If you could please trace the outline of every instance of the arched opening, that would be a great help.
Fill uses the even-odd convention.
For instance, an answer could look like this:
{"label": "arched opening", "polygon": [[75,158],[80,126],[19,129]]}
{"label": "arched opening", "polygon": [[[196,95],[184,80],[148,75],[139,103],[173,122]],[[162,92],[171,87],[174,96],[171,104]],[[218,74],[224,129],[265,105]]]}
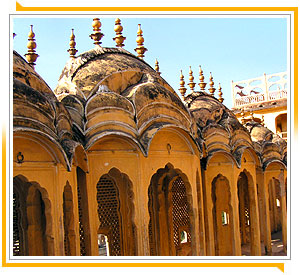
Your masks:
{"label": "arched opening", "polygon": [[73,202],[73,198],[72,189],[69,183],[70,182],[67,182],[64,188],[63,197],[63,211],[64,233],[64,252],[65,256],[72,256],[76,255],[76,237],[74,229],[74,223]]}
{"label": "arched opening", "polygon": [[86,179],[86,175],[84,171],[80,168],[78,166],[76,172],[77,176],[77,187],[78,205],[79,227],[80,249],[80,255],[83,256],[87,256],[91,255],[90,233],[89,220],[88,199],[87,192]]}
{"label": "arched opening", "polygon": [[109,171],[109,173],[102,176],[97,184],[98,215],[100,224],[98,230],[98,240],[99,256],[120,256],[129,255],[133,256],[136,254],[135,249],[135,227],[133,221],[133,211],[134,213],[133,199],[132,184],[127,176],[115,168],[114,168]]}
{"label": "arched opening", "polygon": [[193,233],[194,231],[192,221],[192,207],[190,186],[185,175],[178,170],[175,170],[172,165],[168,165],[163,169],[159,169],[152,177],[150,185],[148,189],[148,207],[150,219],[149,224],[149,234],[150,256],[165,256],[169,255],[174,256],[190,256],[194,254],[192,245],[193,241]]}
{"label": "arched opening", "polygon": [[275,118],[276,132],[280,137],[286,140],[287,138],[287,114],[285,113],[286,114],[281,114],[279,115]]}
{"label": "arched opening", "polygon": [[212,197],[213,207],[212,211],[213,213],[213,217],[215,241],[215,256],[228,256],[233,255],[233,240],[232,209],[231,202],[230,189],[229,182],[227,178],[221,175],[217,175],[212,182]]}
{"label": "arched opening", "polygon": [[51,229],[52,224],[50,212],[50,202],[47,196],[47,192],[36,183],[28,182],[26,178],[22,176],[18,176],[14,178],[13,185],[13,256],[48,256],[53,255],[53,239],[51,235],[52,230]]}

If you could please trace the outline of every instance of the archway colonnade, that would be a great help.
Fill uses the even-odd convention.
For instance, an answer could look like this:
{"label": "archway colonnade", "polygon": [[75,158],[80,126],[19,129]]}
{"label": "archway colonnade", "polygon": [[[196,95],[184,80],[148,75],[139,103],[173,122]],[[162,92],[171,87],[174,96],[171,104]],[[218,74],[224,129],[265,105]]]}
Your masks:
{"label": "archway colonnade", "polygon": [[103,137],[86,150],[86,162],[84,166],[78,155],[74,157],[71,171],[67,171],[64,165],[54,160],[48,152],[48,159],[40,160],[37,153],[35,161],[26,161],[30,144],[28,140],[18,149],[24,156],[24,163],[14,162],[13,214],[14,240],[13,255],[18,256],[26,255],[107,256],[189,256],[272,255],[271,233],[282,230],[282,239],[286,252],[286,169],[280,161],[272,162],[263,170],[253,151],[246,149],[243,154],[239,166],[229,153],[219,151],[206,157],[206,165],[202,165],[199,152],[189,136],[179,129],[172,128],[161,130],[154,136],[147,156],[144,156],[130,139],[114,135]]}

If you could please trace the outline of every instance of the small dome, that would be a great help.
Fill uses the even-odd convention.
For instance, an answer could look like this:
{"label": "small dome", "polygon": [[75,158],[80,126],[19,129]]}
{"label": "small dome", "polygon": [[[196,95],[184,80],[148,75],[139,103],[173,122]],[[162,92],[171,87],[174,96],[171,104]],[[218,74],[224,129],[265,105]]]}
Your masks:
{"label": "small dome", "polygon": [[263,126],[259,123],[255,121],[250,121],[246,123],[246,126],[250,133],[252,140],[256,142],[262,143],[267,141],[271,142],[273,138],[273,132],[267,128]]}

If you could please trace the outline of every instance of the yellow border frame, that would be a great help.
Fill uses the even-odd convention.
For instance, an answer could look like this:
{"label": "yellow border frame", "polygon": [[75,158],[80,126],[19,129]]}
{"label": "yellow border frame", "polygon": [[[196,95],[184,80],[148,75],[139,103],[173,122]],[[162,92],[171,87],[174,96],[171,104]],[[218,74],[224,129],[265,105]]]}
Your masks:
{"label": "yellow border frame", "polygon": [[[2,266],[5,267],[275,267],[284,272],[284,263],[203,263],[137,263],[7,263],[6,260],[6,132],[3,127],[2,134]],[[294,137],[297,138],[298,130],[298,7],[24,7],[16,1],[16,11],[100,11],[290,11],[294,12],[294,133],[295,133]]]}

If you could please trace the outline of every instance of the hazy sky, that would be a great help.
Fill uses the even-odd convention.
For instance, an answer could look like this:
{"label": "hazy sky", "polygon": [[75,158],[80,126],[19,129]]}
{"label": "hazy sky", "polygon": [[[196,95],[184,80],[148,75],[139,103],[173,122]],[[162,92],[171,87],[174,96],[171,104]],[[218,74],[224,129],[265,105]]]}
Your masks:
{"label": "hazy sky", "polygon": [[[125,16],[117,16],[105,17],[99,15],[102,25],[101,30],[105,36],[101,39],[103,47],[114,47],[116,43],[111,39],[116,35],[113,30],[115,18],[120,17],[123,28],[123,34],[126,38],[125,43],[125,49],[135,54],[137,25],[141,24],[145,41],[144,45],[147,49],[144,60],[153,67],[157,57],[160,67],[161,75],[178,93],[180,72],[182,68],[187,88],[189,67],[191,65],[195,78],[194,82],[198,83],[198,77],[199,65],[201,65],[205,76],[205,82],[209,82],[209,72],[212,72],[216,89],[219,82],[223,88],[224,104],[231,108],[231,80],[237,81],[261,76],[264,72],[268,74],[287,71],[287,19],[270,17],[260,18],[240,18],[236,17],[226,18],[217,17],[211,18],[193,18],[186,15],[182,17],[177,16],[172,18],[165,16],[161,18],[153,17],[130,18]],[[91,26],[93,15],[82,17],[47,17],[33,18],[21,16],[12,18],[12,31],[17,34],[13,41],[13,49],[22,55],[26,53],[27,38],[30,24],[34,25],[34,29],[37,46],[36,52],[40,55],[37,61],[36,70],[54,91],[61,72],[69,56],[67,52],[71,29],[75,28],[77,55],[94,48],[93,42],[88,35],[93,32]]]}

